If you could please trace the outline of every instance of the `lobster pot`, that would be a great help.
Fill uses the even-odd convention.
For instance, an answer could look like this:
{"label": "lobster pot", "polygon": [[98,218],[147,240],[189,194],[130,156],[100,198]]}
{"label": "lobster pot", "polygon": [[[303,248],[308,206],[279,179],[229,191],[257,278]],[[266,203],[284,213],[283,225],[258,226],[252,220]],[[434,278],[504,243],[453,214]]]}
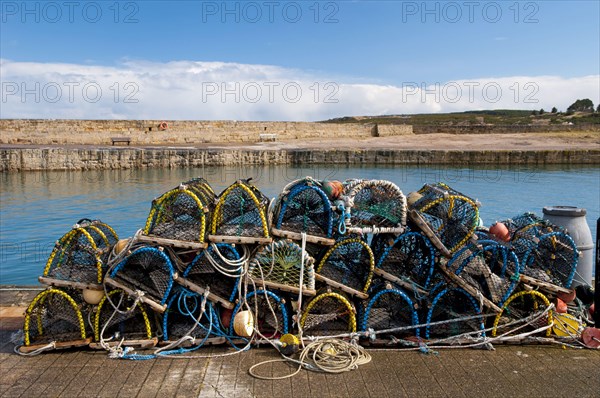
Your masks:
{"label": "lobster pot", "polygon": [[[485,328],[480,307],[475,298],[464,290],[460,288],[455,288],[442,284],[432,290],[430,297],[430,303],[426,318],[426,322],[425,338],[443,338],[457,336],[466,333],[470,333],[472,337],[474,331],[476,335],[485,336]],[[461,318],[468,318],[464,320],[458,320]]]}
{"label": "lobster pot", "polygon": [[265,196],[255,187],[251,185],[246,181],[240,180],[230,186],[221,193],[216,204],[212,220],[210,240],[214,242],[243,243],[270,243],[270,239],[268,223],[266,218],[269,199]]}
{"label": "lobster pot", "polygon": [[300,234],[305,233],[308,241],[326,244],[333,244],[333,232],[334,214],[330,200],[321,187],[320,183],[310,178],[305,178],[288,185],[275,201],[272,217],[272,235],[298,240],[302,239]]}
{"label": "lobster pot", "polygon": [[352,238],[339,241],[327,251],[319,263],[316,272],[316,279],[334,287],[341,289],[350,294],[365,299],[368,297],[367,292],[373,276],[374,262],[373,254],[367,243],[360,239]]}
{"label": "lobster pot", "polygon": [[419,336],[419,329],[410,327],[418,325],[418,318],[413,300],[401,289],[388,286],[374,294],[373,294],[365,308],[361,328],[364,332],[372,328],[375,332],[392,329],[405,328],[400,330],[377,334],[378,339],[395,338],[404,338],[410,336]]}
{"label": "lobster pot", "polygon": [[84,318],[80,308],[83,303],[75,301],[66,291],[54,288],[50,288],[36,295],[26,310],[24,325],[24,344],[19,350],[24,353],[33,351],[53,342],[56,343],[54,348],[64,348],[86,346],[92,341],[87,336]]}
{"label": "lobster pot", "polygon": [[[253,315],[254,323],[254,327],[263,337],[268,339],[277,338],[289,332],[289,316],[283,299],[273,292],[260,289],[246,294],[246,304],[238,303],[235,307],[232,314],[232,321],[240,311],[249,310]],[[230,324],[230,335],[236,335],[233,320]]]}
{"label": "lobster pot", "polygon": [[185,185],[180,185],[179,187],[169,191],[153,201],[144,231],[144,235],[168,240],[192,242],[204,242],[208,221],[208,203],[203,202],[199,193]]}
{"label": "lobster pot", "polygon": [[400,233],[406,224],[407,208],[406,198],[400,189],[393,182],[382,180],[351,180],[346,182],[344,193],[345,200],[350,206],[350,232],[358,232],[377,233],[381,230],[385,230],[385,232]]}
{"label": "lobster pot", "polygon": [[577,268],[579,254],[576,245],[571,237],[564,232],[552,232],[540,236],[537,240],[537,244],[526,252],[523,258],[522,265],[522,273],[543,282],[547,282],[565,288],[570,288]]}
{"label": "lobster pot", "polygon": [[203,294],[208,288],[209,292],[209,299],[213,301],[219,302],[227,308],[233,308],[240,276],[243,270],[240,263],[241,259],[239,253],[233,245],[222,243],[217,244],[212,244],[206,249],[200,252],[186,268],[183,273],[183,278],[178,278],[176,281],[196,293]]}
{"label": "lobster pot", "polygon": [[[553,321],[552,311],[544,312],[551,306],[548,298],[538,291],[522,291],[512,295],[504,304],[501,312],[496,315],[492,331],[492,336],[517,335],[534,332],[539,329],[543,329],[547,326],[552,325]],[[551,330],[549,327],[536,334],[550,336]]]}
{"label": "lobster pot", "polygon": [[305,336],[334,336],[339,334],[352,333],[356,332],[357,327],[356,318],[356,311],[354,307],[343,293],[325,291],[311,299],[307,304],[305,309],[302,313],[300,325]]}
{"label": "lobster pot", "polygon": [[[542,235],[556,231],[562,231],[562,229],[551,224],[546,220],[542,219],[533,213],[529,212],[500,222],[507,227],[510,238],[509,244],[518,257],[520,262],[522,262],[526,253],[537,245],[537,240]],[[499,239],[492,234],[481,233],[481,238],[495,240]]]}
{"label": "lobster pot", "polygon": [[418,193],[423,196],[417,200],[412,206],[424,220],[429,229],[439,240],[446,250],[451,253],[455,253],[472,237],[479,222],[479,213],[478,204],[470,198],[461,194],[442,183],[434,185],[425,185]]}
{"label": "lobster pot", "polygon": [[202,313],[202,295],[187,290],[180,287],[176,294],[172,295],[167,305],[167,309],[163,315],[163,340],[168,341],[176,341],[185,336],[191,336],[197,343],[214,336],[223,335],[218,316],[211,301],[206,302],[204,313]]}
{"label": "lobster pot", "polygon": [[483,249],[473,244],[464,247],[457,252],[447,264],[449,270],[460,277],[471,286],[481,293],[494,304],[501,306],[512,293],[519,279],[519,263],[514,253],[505,247],[494,244],[487,241],[482,241]]}
{"label": "lobster pot", "polygon": [[182,183],[189,190],[194,193],[209,210],[213,208],[216,201],[216,195],[213,189],[205,178],[197,177]]}
{"label": "lobster pot", "polygon": [[[135,305],[134,299],[130,297],[121,290],[115,289],[107,293],[108,297],[104,296],[98,305],[94,322],[94,332],[95,342],[99,343],[103,340],[109,344],[120,343],[124,339],[123,345],[130,345],[133,341],[140,342],[147,339],[147,345],[153,346],[157,343],[153,339],[151,325],[147,312],[143,304],[138,303],[133,310],[129,310]],[[115,311],[116,306],[119,311]]]}
{"label": "lobster pot", "polygon": [[300,293],[300,280],[302,275],[302,290],[303,294],[316,295],[315,285],[314,259],[309,255],[297,244],[290,241],[280,240],[268,245],[264,246],[254,257],[250,263],[248,271],[250,276],[257,284],[265,286],[269,288],[282,290],[298,294]]}
{"label": "lobster pot", "polygon": [[379,235],[374,237],[371,244],[376,260],[375,273],[383,278],[396,283],[402,283],[406,288],[410,289],[419,288],[425,290],[429,288],[433,276],[435,261],[435,251],[429,239],[421,233],[408,231],[395,238],[388,235]]}
{"label": "lobster pot", "polygon": [[163,312],[166,307],[166,301],[171,290],[175,276],[175,271],[169,258],[161,248],[149,247],[141,247],[132,253],[115,266],[106,278],[105,282],[113,287],[122,289],[127,293],[131,295],[138,295],[138,291],[143,293],[140,299],[151,306],[155,310]]}
{"label": "lobster pot", "polygon": [[74,287],[79,288],[84,287],[100,289],[106,269],[105,265],[111,250],[118,240],[118,236],[111,227],[97,220],[91,221],[86,219],[78,222],[73,229],[60,238],[57,242],[46,264],[43,275],[39,281],[45,284],[66,287]]}

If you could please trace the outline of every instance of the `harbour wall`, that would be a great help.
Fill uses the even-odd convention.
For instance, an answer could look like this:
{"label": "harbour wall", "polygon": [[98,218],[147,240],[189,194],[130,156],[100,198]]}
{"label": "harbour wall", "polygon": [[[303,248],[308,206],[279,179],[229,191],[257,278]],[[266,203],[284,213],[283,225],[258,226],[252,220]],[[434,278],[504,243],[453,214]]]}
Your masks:
{"label": "harbour wall", "polygon": [[222,121],[116,120],[54,120],[32,119],[0,119],[0,144],[66,145],[110,145],[112,137],[129,138],[132,145],[188,145],[208,143],[248,143],[274,138],[278,140],[312,140],[338,138],[363,138],[412,134],[412,125],[341,124],[302,122],[252,122]]}
{"label": "harbour wall", "polygon": [[327,164],[350,165],[462,165],[466,167],[477,165],[537,165],[562,164],[600,165],[600,150],[508,150],[504,151],[478,150],[469,151],[453,150],[392,150],[370,149],[360,150],[287,149],[265,150],[244,149],[126,148],[96,148],[92,149],[51,147],[32,148],[0,148],[0,172],[50,170],[97,170],[147,168],[173,168],[215,166],[272,165],[278,164],[285,165]]}

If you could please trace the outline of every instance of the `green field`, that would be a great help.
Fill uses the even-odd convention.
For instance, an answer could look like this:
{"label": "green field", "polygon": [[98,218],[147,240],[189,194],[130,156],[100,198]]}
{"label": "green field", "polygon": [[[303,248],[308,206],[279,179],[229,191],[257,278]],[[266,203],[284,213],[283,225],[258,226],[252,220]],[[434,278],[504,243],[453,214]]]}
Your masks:
{"label": "green field", "polygon": [[429,125],[446,126],[469,125],[489,124],[498,125],[516,125],[545,124],[558,125],[571,123],[575,125],[590,124],[600,124],[600,113],[575,113],[570,115],[560,112],[555,113],[545,112],[540,115],[538,111],[524,110],[485,110],[483,111],[469,111],[457,113],[446,113],[424,114],[367,116],[347,117],[337,118],[323,121],[329,123],[366,123],[389,124],[410,124],[414,126],[424,126]]}

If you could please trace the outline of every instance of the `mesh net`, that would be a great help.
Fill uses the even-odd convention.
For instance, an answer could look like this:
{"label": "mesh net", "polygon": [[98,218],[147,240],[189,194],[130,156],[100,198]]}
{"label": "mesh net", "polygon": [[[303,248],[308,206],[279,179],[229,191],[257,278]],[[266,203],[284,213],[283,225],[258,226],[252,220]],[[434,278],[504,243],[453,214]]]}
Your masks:
{"label": "mesh net", "polygon": [[198,294],[182,289],[180,289],[177,294],[172,295],[167,305],[167,309],[163,315],[163,322],[164,340],[170,341],[174,341],[186,336],[190,336],[196,339],[201,339],[220,334],[221,330],[219,318],[211,302],[207,301],[205,311],[202,315],[202,296]]}
{"label": "mesh net", "polygon": [[[435,295],[430,295],[431,301],[427,317],[426,338],[439,338],[455,336],[468,332],[483,331],[484,328],[483,319],[476,316],[481,314],[481,310],[475,299],[465,291],[459,288],[450,288],[442,285],[439,289],[436,289]],[[458,321],[452,321],[461,318],[470,317],[475,316],[474,318]],[[439,324],[430,324],[435,322],[443,322]]]}
{"label": "mesh net", "polygon": [[249,275],[256,279],[262,279],[292,287],[299,288],[302,263],[302,256],[304,259],[303,288],[315,289],[314,259],[305,252],[303,253],[301,247],[295,243],[288,241],[280,240],[264,247],[264,249],[255,255],[249,266]]}
{"label": "mesh net", "polygon": [[406,280],[419,286],[424,289],[428,288],[430,284],[434,269],[435,252],[429,240],[423,235],[417,232],[406,232],[392,241],[389,236],[381,238],[375,237],[371,245],[374,249],[373,251],[377,259],[376,267],[396,277]]}
{"label": "mesh net", "polygon": [[551,319],[547,315],[535,320],[524,320],[529,316],[535,313],[541,312],[548,308],[550,304],[547,298],[539,292],[533,291],[529,292],[519,292],[510,297],[506,302],[501,313],[496,317],[493,331],[493,335],[514,334],[518,334],[530,332],[545,326],[551,323]]}
{"label": "mesh net", "polygon": [[79,224],[58,240],[49,258],[43,276],[66,281],[96,284],[101,283],[105,270],[105,265],[113,245],[118,241],[118,237],[109,226],[97,220]]}
{"label": "mesh net", "polygon": [[356,321],[354,309],[348,300],[340,294],[336,293],[323,293],[314,297],[307,305],[306,309],[301,318],[301,325],[304,335],[309,336],[330,336],[342,333],[352,332],[356,332]]}
{"label": "mesh net", "polygon": [[367,227],[383,227],[387,228],[398,227],[406,224],[406,198],[398,187],[394,184],[388,181],[378,180],[350,181],[345,190],[345,195],[349,197],[352,203],[350,224],[354,227],[362,228]]}
{"label": "mesh net", "polygon": [[214,207],[216,196],[213,189],[210,185],[206,179],[200,177],[198,178],[194,178],[181,184],[185,186],[197,196],[205,206],[207,206],[210,208]]}
{"label": "mesh net", "polygon": [[537,241],[537,245],[530,249],[524,256],[522,272],[526,275],[542,281],[550,283],[567,288],[571,286],[578,262],[578,255],[577,248],[571,237],[562,232],[553,232],[541,236]]}
{"label": "mesh net", "polygon": [[435,185],[425,185],[419,192],[422,196],[413,206],[415,210],[419,211],[433,232],[450,252],[455,252],[463,246],[474,233],[479,220],[479,212],[477,204],[471,199],[461,194],[444,184],[439,184]]}
{"label": "mesh net", "polygon": [[174,271],[170,259],[165,255],[163,251],[153,247],[143,247],[136,250],[117,265],[111,272],[110,276],[130,289],[134,291],[141,291],[158,303],[164,304],[171,289],[173,283]]}
{"label": "mesh net", "polygon": [[204,240],[206,225],[205,205],[194,192],[182,186],[166,193],[156,200],[153,204],[147,222],[145,232],[147,234],[163,238],[184,241],[203,242]]}
{"label": "mesh net", "polygon": [[[367,304],[363,320],[363,330],[372,329],[376,331],[398,328],[403,328],[416,325],[418,320],[412,301],[405,293],[398,289],[384,289],[375,294]],[[412,336],[419,333],[417,329],[407,329],[386,333],[378,334],[378,338],[388,338],[392,336],[398,338]]]}
{"label": "mesh net", "polygon": [[[508,229],[511,237],[508,245],[519,260],[521,274],[537,279],[537,280],[567,288],[571,286],[578,262],[578,254],[576,245],[571,237],[560,227],[552,224],[548,221],[541,219],[533,213],[525,213],[511,219],[501,221]],[[497,240],[494,235],[482,231],[478,234],[480,239]]]}
{"label": "mesh net", "polygon": [[46,344],[52,342],[66,342],[84,339],[86,336],[85,326],[83,316],[78,307],[81,303],[74,300],[67,292],[57,289],[50,289],[42,292],[36,296],[30,305],[26,313],[25,326],[25,345],[29,345]]}
{"label": "mesh net", "polygon": [[[102,338],[106,340],[134,340],[151,339],[152,337],[149,320],[145,309],[141,303],[138,303],[132,311],[127,311],[134,307],[134,300],[121,290],[115,289],[108,293],[111,301],[109,302],[106,297],[102,299],[98,306],[95,322],[95,339],[98,343]],[[113,304],[118,308],[121,312],[115,311]]]}
{"label": "mesh net", "polygon": [[340,283],[352,289],[363,292],[366,292],[370,284],[374,266],[374,261],[373,254],[370,248],[364,241],[357,239],[346,239],[335,244],[324,256],[318,266],[317,273],[327,278]]}
{"label": "mesh net", "polygon": [[448,263],[447,266],[454,274],[458,275],[465,281],[480,292],[487,298],[494,303],[500,306],[510,295],[515,287],[518,280],[518,271],[515,278],[512,279],[506,268],[509,267],[515,272],[518,268],[518,263],[515,257],[509,257],[509,252],[497,246],[489,246],[489,250],[482,250],[477,246],[471,244],[458,251]]}
{"label": "mesh net", "polygon": [[84,227],[86,230],[92,237],[98,248],[102,249],[109,248],[116,244],[119,238],[114,230],[109,225],[102,222],[98,220],[95,220],[88,223]]}
{"label": "mesh net", "polygon": [[301,182],[296,185],[285,195],[278,199],[279,201],[274,219],[276,223],[276,228],[299,233],[304,232],[310,235],[330,238],[332,236],[333,214],[331,207],[331,203],[325,193],[317,185],[309,185],[305,182]]}
{"label": "mesh net", "polygon": [[[197,255],[184,271],[183,277],[204,289],[209,288],[211,293],[215,294],[224,299],[230,301],[235,299],[239,277],[241,270],[235,270],[222,259],[221,256],[230,261],[235,261],[241,259],[235,247],[229,244],[222,243],[214,245],[212,245]],[[237,275],[235,277],[224,275],[214,264],[229,274]]]}
{"label": "mesh net", "polygon": [[216,206],[213,218],[211,233],[214,235],[242,237],[268,237],[268,230],[266,218],[266,211],[270,200],[265,196],[256,188],[244,181],[240,181],[235,183],[225,190],[220,196]]}
{"label": "mesh net", "polygon": [[[233,319],[239,311],[248,310],[254,315],[254,327],[266,338],[277,338],[284,334],[288,333],[288,313],[281,298],[274,293],[262,290],[258,290],[250,293],[246,296],[246,302],[249,307],[237,305],[233,313]],[[231,322],[230,333],[234,335],[233,322]]]}

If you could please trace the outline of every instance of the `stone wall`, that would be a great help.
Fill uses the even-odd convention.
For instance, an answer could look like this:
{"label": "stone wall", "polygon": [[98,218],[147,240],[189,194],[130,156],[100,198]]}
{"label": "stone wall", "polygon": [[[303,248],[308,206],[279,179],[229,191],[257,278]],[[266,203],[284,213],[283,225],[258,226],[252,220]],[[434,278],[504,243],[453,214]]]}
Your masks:
{"label": "stone wall", "polygon": [[212,166],[289,164],[298,165],[329,164],[366,165],[429,165],[460,164],[466,166],[486,164],[493,165],[509,164],[514,165],[577,164],[600,165],[600,150],[504,151],[476,151],[406,150],[253,150],[228,149],[114,148],[70,149],[55,147],[53,148],[0,148],[0,172],[47,170],[91,170],[145,168],[170,168]]}
{"label": "stone wall", "polygon": [[[142,120],[42,120],[20,119],[0,119],[0,144],[22,144],[55,145],[73,144],[80,145],[111,145],[111,137],[129,137],[132,145],[191,145],[199,143],[240,143],[261,141],[261,134],[276,134],[277,140],[290,140],[301,139],[306,140],[326,138],[363,138],[377,136],[377,126],[373,124],[342,124],[299,122],[248,122],[226,121],[178,121]],[[404,125],[382,127],[383,135],[410,134],[412,130],[411,126]],[[165,131],[159,127],[162,122],[167,123],[168,127]]]}

